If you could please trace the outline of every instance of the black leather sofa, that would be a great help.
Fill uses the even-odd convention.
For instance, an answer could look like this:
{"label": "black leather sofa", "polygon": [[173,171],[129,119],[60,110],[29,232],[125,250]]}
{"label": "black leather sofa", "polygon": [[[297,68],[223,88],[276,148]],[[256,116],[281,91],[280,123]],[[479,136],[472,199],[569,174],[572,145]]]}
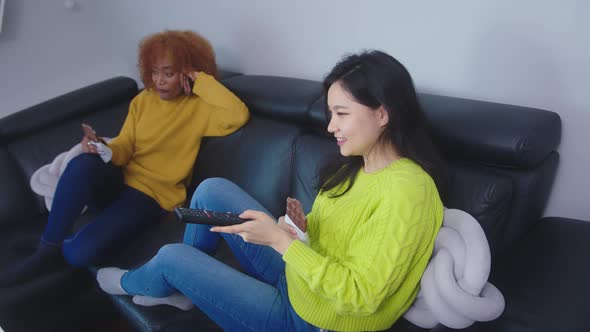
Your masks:
{"label": "black leather sofa", "polygon": [[[425,110],[435,140],[449,162],[450,189],[446,206],[467,211],[480,222],[489,240],[493,257],[491,281],[502,291],[506,300],[506,310],[500,318],[492,322],[474,324],[466,331],[590,331],[590,306],[585,305],[590,273],[587,263],[590,258],[590,222],[558,218],[541,218],[553,181],[559,158],[555,150],[559,143],[562,126],[557,113],[536,109],[420,93],[420,100]],[[247,125],[232,135],[204,140],[195,168],[190,193],[204,178],[225,177],[237,183],[254,196],[276,216],[284,214],[284,203],[287,196],[298,197],[308,212],[316,194],[314,186],[317,170],[329,155],[338,152],[336,144],[325,133],[324,102],[319,82],[292,78],[242,75],[224,72],[221,80],[249,106],[253,116]],[[31,253],[45,223],[47,214],[43,200],[31,191],[28,182],[33,172],[79,141],[81,121],[91,123],[103,136],[115,136],[122,125],[130,101],[138,92],[136,83],[130,78],[118,77],[80,89],[11,115],[0,120],[0,270]],[[109,296],[100,292],[95,283],[93,269],[65,269],[19,286],[0,290],[0,324],[6,331],[77,331],[117,315],[125,317],[137,331],[215,331],[220,329],[197,309],[186,312],[167,307],[139,307],[123,296]],[[119,255],[100,264],[106,266],[133,267],[152,257],[163,244],[182,241],[183,226],[170,215],[158,224],[142,233]],[[223,243],[217,253],[218,258],[232,265],[237,264]],[[438,326],[432,331],[447,331],[446,327]],[[90,216],[84,216],[79,224],[86,223]]]}

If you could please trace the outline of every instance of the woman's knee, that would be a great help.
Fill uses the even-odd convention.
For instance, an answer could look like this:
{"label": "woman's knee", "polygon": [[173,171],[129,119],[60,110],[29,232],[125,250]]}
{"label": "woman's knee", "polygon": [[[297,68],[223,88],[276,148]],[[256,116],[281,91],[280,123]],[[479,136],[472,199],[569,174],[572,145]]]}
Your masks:
{"label": "woman's knee", "polygon": [[95,168],[100,167],[102,162],[98,156],[93,154],[86,153],[82,153],[69,161],[67,166],[63,174],[69,174],[76,173],[74,174],[85,173],[91,173]]}
{"label": "woman's knee", "polygon": [[97,155],[89,153],[83,153],[79,155],[78,155],[70,160],[68,164],[68,166],[72,165],[73,166],[83,165],[86,166],[99,165],[100,160],[101,161]]}
{"label": "woman's knee", "polygon": [[185,268],[187,264],[191,264],[194,263],[193,259],[195,255],[202,254],[200,251],[188,245],[180,243],[173,243],[171,244],[167,244],[160,248],[159,250],[152,260],[154,264],[159,266],[169,271],[173,271]]}
{"label": "woman's knee", "polygon": [[187,224],[185,228],[183,239],[183,244],[196,248],[210,255],[214,254],[220,239],[219,233],[211,232],[210,229],[211,226],[207,225],[193,224]]}
{"label": "woman's knee", "polygon": [[228,191],[228,187],[237,187],[234,183],[224,178],[217,177],[215,178],[208,178],[201,182],[193,194],[190,205],[190,207],[195,208],[205,208],[208,202],[212,200],[216,200],[222,195]]}
{"label": "woman's knee", "polygon": [[179,243],[173,243],[171,244],[167,244],[161,247],[156,255],[157,257],[161,258],[174,257],[180,255],[185,249],[186,245]]}

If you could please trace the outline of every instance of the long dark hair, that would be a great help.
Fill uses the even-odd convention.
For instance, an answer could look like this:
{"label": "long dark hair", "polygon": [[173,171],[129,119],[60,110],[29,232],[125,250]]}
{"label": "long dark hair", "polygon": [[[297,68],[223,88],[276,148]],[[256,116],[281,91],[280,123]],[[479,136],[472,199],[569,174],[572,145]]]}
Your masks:
{"label": "long dark hair", "polygon": [[[412,79],[409,73],[401,63],[391,56],[385,53],[373,50],[347,56],[339,62],[325,78],[323,84],[326,97],[329,88],[337,81],[359,103],[375,110],[382,106],[389,113],[389,122],[380,137],[380,141],[389,141],[394,145],[402,156],[412,160],[421,166],[433,179],[442,198],[446,191],[447,184],[446,167],[440,155],[430,138],[424,115],[418,100]],[[354,184],[356,177],[364,162],[362,156],[344,157],[339,155],[320,170],[319,179],[319,189],[325,191],[337,187],[341,187],[330,197],[338,197],[344,195]],[[326,106],[326,115],[329,119],[330,113]]]}

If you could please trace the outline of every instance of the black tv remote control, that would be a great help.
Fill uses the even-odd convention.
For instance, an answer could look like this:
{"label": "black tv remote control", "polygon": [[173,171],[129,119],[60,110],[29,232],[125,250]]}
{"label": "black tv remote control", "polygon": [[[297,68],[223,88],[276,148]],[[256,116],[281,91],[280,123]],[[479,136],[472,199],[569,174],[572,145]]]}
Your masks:
{"label": "black tv remote control", "polygon": [[176,207],[174,212],[178,220],[183,223],[188,223],[203,224],[219,226],[224,226],[240,224],[249,220],[240,218],[238,214],[229,212],[221,212],[198,209],[184,208]]}

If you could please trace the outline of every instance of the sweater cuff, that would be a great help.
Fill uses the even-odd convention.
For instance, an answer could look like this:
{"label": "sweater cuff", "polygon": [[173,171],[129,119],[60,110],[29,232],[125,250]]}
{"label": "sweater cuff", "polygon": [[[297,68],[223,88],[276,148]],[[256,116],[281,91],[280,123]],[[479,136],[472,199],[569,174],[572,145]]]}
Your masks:
{"label": "sweater cuff", "polygon": [[299,240],[294,240],[285,252],[283,256],[283,260],[301,276],[307,275],[313,268],[315,266],[325,258],[319,254]]}
{"label": "sweater cuff", "polygon": [[110,149],[111,151],[110,161],[115,165],[118,166],[122,166],[122,162],[119,157],[120,157],[121,154],[120,154],[117,146],[113,145],[111,145],[112,141],[107,144],[106,143],[106,147]]}

